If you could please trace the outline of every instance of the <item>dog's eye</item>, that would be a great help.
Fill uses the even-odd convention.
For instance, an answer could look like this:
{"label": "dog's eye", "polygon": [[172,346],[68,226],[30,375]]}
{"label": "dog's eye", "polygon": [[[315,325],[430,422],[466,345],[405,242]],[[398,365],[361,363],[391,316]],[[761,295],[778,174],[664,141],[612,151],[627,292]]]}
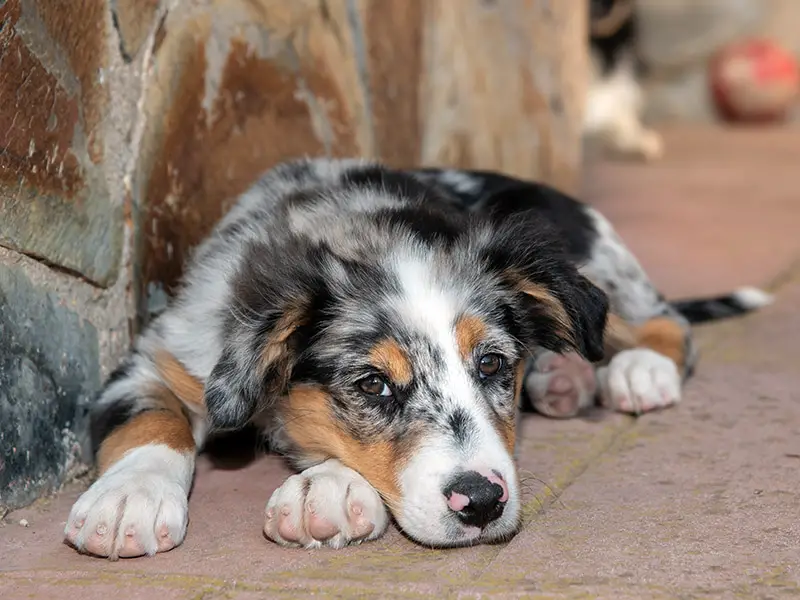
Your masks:
{"label": "dog's eye", "polygon": [[377,375],[371,375],[357,382],[361,391],[369,395],[387,397],[393,396],[393,392],[387,382],[381,377]]}
{"label": "dog's eye", "polygon": [[503,356],[493,353],[482,355],[479,361],[478,366],[479,373],[482,378],[488,378],[497,374],[503,366],[504,362]]}

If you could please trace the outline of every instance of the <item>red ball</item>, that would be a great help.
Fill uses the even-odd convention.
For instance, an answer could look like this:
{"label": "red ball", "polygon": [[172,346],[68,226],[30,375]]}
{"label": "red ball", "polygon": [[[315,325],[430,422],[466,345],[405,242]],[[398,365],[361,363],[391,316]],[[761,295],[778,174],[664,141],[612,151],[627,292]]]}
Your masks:
{"label": "red ball", "polygon": [[800,92],[800,69],[794,56],[771,40],[753,39],[730,44],[722,49],[712,58],[709,75],[713,96],[720,114],[728,120],[743,122],[774,122],[784,120]]}

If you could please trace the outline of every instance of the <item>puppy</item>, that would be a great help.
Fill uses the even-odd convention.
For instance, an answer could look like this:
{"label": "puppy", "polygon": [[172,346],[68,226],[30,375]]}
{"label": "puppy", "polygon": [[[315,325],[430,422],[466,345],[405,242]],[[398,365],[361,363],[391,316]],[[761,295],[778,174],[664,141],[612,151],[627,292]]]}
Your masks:
{"label": "puppy", "polygon": [[590,144],[595,144],[617,156],[650,161],[660,158],[663,154],[663,140],[657,132],[644,126],[641,120],[643,105],[643,94],[638,77],[643,70],[636,54],[637,26],[634,0],[590,0],[591,17],[590,24],[591,75],[583,126],[585,137]]}
{"label": "puppy", "polygon": [[[518,408],[524,387],[539,411],[555,416],[570,416],[595,399],[591,386],[598,385],[600,401],[617,410],[638,413],[674,404],[680,399],[681,378],[690,372],[695,358],[686,317],[659,296],[606,220],[593,210],[549,188],[489,173],[431,170],[402,172],[359,161],[304,160],[277,166],[247,191],[194,253],[177,297],[138,339],[131,354],[110,377],[93,408],[91,421],[99,478],[76,502],[65,525],[65,539],[80,551],[112,559],[165,552],[183,542],[188,522],[187,500],[197,453],[209,436],[253,424],[300,470],[273,493],[266,507],[264,533],[275,542],[289,546],[338,548],[381,536],[392,516],[408,537],[430,546],[453,546],[505,540],[514,534],[520,523],[520,487],[513,459]],[[716,304],[686,303],[696,318],[712,316]],[[728,299],[728,314],[753,308],[738,295]]]}

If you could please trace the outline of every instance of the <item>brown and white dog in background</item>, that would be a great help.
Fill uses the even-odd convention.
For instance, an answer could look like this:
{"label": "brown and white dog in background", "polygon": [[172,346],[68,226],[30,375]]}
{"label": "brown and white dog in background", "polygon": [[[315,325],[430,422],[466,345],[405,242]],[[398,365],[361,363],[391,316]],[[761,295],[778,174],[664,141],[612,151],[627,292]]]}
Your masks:
{"label": "brown and white dog in background", "polygon": [[637,414],[676,404],[695,359],[689,322],[742,313],[768,302],[768,296],[750,288],[719,299],[669,303],[660,296],[606,219],[594,210],[550,188],[490,173],[443,170],[397,171],[357,160],[308,160],[279,165],[254,184],[195,251],[178,294],[137,340],[134,349],[109,379],[92,409],[92,428],[99,478],[74,504],[65,526],[65,540],[81,552],[113,559],[166,552],[184,541],[196,454],[213,434],[254,425],[299,469],[268,499],[263,526],[266,537],[285,546],[338,547],[379,537],[392,517],[408,536],[430,546],[454,546],[508,539],[520,524],[520,487],[514,460],[518,406],[525,395],[542,414],[569,417],[596,401],[614,410]]}
{"label": "brown and white dog in background", "polygon": [[663,140],[659,133],[642,124],[643,93],[639,78],[644,68],[636,54],[637,26],[635,0],[590,0],[590,61],[591,76],[584,116],[584,136],[590,145],[599,145],[600,149],[616,156],[651,161],[662,157],[664,150]]}

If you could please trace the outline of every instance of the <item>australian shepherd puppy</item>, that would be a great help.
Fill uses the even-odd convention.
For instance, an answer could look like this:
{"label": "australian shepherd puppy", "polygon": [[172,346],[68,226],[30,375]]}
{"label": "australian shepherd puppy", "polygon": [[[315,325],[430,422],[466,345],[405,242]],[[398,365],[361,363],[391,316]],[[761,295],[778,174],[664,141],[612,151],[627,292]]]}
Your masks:
{"label": "australian shepherd puppy", "polygon": [[572,416],[597,398],[612,409],[639,414],[678,402],[682,383],[695,359],[685,312],[697,320],[746,311],[765,299],[752,291],[717,300],[673,305],[664,301],[604,218],[590,208],[547,187],[488,173],[432,170],[401,172],[358,161],[309,160],[278,165],[247,191],[195,253],[175,300],[138,339],[132,352],[109,379],[92,410],[92,432],[100,478],[76,501],[64,530],[67,541],[82,552],[113,559],[167,551],[183,542],[188,522],[187,502],[197,454],[211,434],[256,425],[300,471],[272,493],[265,510],[265,536],[286,546],[339,547],[380,537],[392,516],[407,535],[424,544],[446,547],[508,539],[520,524],[520,487],[513,457],[518,407],[523,390],[541,412],[556,417]]}

